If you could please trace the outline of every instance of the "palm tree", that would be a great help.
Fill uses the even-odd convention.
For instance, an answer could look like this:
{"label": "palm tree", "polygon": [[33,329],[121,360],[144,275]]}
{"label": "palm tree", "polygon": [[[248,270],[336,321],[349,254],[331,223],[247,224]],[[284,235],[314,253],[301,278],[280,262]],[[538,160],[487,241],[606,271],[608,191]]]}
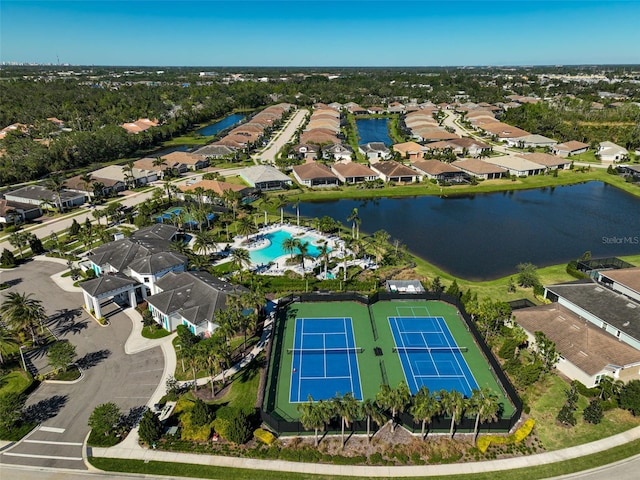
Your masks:
{"label": "palm tree", "polygon": [[237,233],[240,235],[245,235],[247,242],[250,234],[256,233],[257,229],[255,225],[247,215],[239,220],[237,227]]}
{"label": "palm tree", "polygon": [[481,389],[472,389],[472,395],[468,402],[469,413],[475,413],[476,415],[474,430],[474,439],[477,440],[479,427],[480,423],[497,420],[501,406],[499,402],[499,397],[487,388],[482,387]]}
{"label": "palm tree", "polygon": [[345,445],[344,436],[344,431],[345,427],[348,427],[359,414],[359,402],[354,398],[352,393],[348,392],[341,398],[338,393],[332,401],[335,411],[341,418],[341,438],[343,449]]}
{"label": "palm tree", "polygon": [[614,397],[618,396],[624,384],[621,380],[614,380],[611,376],[605,375],[601,377],[597,387],[600,391],[599,398],[602,400],[607,401]]}
{"label": "palm tree", "polygon": [[2,325],[0,325],[0,364],[4,363],[3,353],[7,353],[7,349],[13,348],[18,345],[14,334]]}
{"label": "palm tree", "polygon": [[351,213],[347,218],[347,222],[348,221],[352,222],[352,237],[356,239],[359,239],[359,226],[361,222],[361,220],[358,213],[358,209],[354,208]]}
{"label": "palm tree", "polygon": [[125,182],[126,183],[128,188],[132,186],[135,187],[135,178],[133,174],[134,162],[132,159],[129,159],[123,167]]}
{"label": "palm tree", "polygon": [[326,279],[327,275],[328,265],[328,261],[330,249],[329,248],[327,242],[325,242],[320,245],[319,250],[319,255],[324,261],[324,278]]}
{"label": "palm tree", "polygon": [[240,280],[242,277],[241,273],[243,268],[251,265],[251,260],[249,251],[245,249],[239,248],[235,248],[231,254],[232,262],[236,267],[240,273]]}
{"label": "palm tree", "polygon": [[410,408],[410,412],[416,422],[421,421],[421,433],[424,440],[425,438],[425,427],[430,424],[434,417],[441,413],[441,405],[435,396],[423,385],[413,398],[412,406]]}
{"label": "palm tree", "polygon": [[47,316],[41,301],[33,298],[31,293],[27,294],[25,293],[11,292],[5,296],[5,300],[0,307],[0,312],[4,321],[10,326],[16,330],[21,331],[27,331],[31,334],[33,343],[37,344],[36,335],[36,329],[38,324],[42,325]]}
{"label": "palm tree", "polygon": [[376,395],[376,404],[380,407],[391,411],[391,431],[395,432],[395,419],[398,412],[403,412],[409,402],[411,394],[405,381],[401,381],[395,389],[390,388],[388,385],[382,385],[380,390]]}
{"label": "palm tree", "polygon": [[391,236],[384,230],[377,230],[373,235],[373,245],[377,263],[381,262],[386,252],[387,245]]}
{"label": "palm tree", "polygon": [[[104,210],[101,210],[95,209],[92,211],[92,215],[96,220],[99,226],[100,222],[101,217],[105,217],[105,213]],[[140,206],[143,205],[142,203]]]}
{"label": "palm tree", "polygon": [[305,264],[304,262],[305,258],[309,258],[309,253],[310,243],[305,241],[303,242],[298,240],[296,246],[299,251],[299,256],[301,260],[302,271],[303,269],[303,272],[305,268]]}
{"label": "palm tree", "polygon": [[46,179],[45,184],[46,188],[50,190],[54,193],[54,199],[58,208],[60,213],[64,213],[64,210],[60,195],[64,185],[64,179],[60,175],[56,174],[52,174]]}
{"label": "palm tree", "polygon": [[293,253],[297,247],[299,240],[292,237],[288,237],[283,240],[282,245],[282,249],[286,252],[290,253],[291,254],[291,258],[293,258]]}
{"label": "palm tree", "polygon": [[28,232],[24,232],[18,231],[10,235],[8,240],[11,245],[19,250],[20,257],[23,258],[23,249],[28,246],[28,240],[29,236]]}
{"label": "palm tree", "polygon": [[362,413],[367,419],[367,439],[369,443],[371,439],[370,431],[371,421],[372,419],[379,427],[383,425],[386,420],[386,418],[378,409],[377,405],[370,399],[367,399],[362,402],[361,407]]}
{"label": "palm tree", "polygon": [[193,377],[194,390],[197,390],[197,372],[203,362],[203,358],[202,353],[196,346],[192,346],[183,350],[183,354],[187,360],[189,365],[192,369]]}
{"label": "palm tree", "polygon": [[315,446],[317,447],[319,442],[318,435],[318,431],[325,426],[325,421],[322,409],[323,409],[323,404],[315,403],[313,399],[309,394],[308,402],[302,403],[298,405],[297,409],[300,414],[300,421],[306,430],[314,429],[315,441]]}
{"label": "palm tree", "polygon": [[213,235],[211,231],[203,231],[195,234],[193,246],[193,250],[202,254],[207,254],[210,248],[215,244],[215,240]]}
{"label": "palm tree", "polygon": [[455,390],[450,391],[444,390],[439,391],[440,402],[444,413],[451,416],[450,434],[453,439],[455,424],[460,422],[466,408],[466,402],[462,394]]}
{"label": "palm tree", "polygon": [[91,202],[91,194],[90,187],[93,180],[91,173],[85,173],[80,176],[80,180],[82,181],[84,188],[84,189],[87,193],[90,204]]}

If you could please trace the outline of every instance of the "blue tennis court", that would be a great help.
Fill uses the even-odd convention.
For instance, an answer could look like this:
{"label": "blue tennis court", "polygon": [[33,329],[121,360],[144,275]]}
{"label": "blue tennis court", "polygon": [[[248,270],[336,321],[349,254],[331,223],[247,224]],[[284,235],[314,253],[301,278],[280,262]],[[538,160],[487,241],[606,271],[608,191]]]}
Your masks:
{"label": "blue tennis court", "polygon": [[388,318],[395,344],[409,388],[414,395],[423,385],[433,393],[443,389],[449,391],[455,390],[467,397],[471,396],[472,390],[478,386],[463,355],[465,346],[458,346],[443,317],[421,316],[400,316]]}
{"label": "blue tennis court", "polygon": [[351,318],[296,318],[295,324],[293,349],[289,351],[292,355],[290,403],[307,402],[310,395],[314,400],[324,400],[334,398],[338,392],[342,395],[350,392],[357,400],[362,400],[362,392],[358,364],[357,351]]}

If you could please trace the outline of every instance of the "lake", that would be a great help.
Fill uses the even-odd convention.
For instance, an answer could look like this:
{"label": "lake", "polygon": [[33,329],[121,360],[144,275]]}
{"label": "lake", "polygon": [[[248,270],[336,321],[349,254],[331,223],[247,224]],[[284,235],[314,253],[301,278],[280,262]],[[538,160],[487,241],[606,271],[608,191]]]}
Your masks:
{"label": "lake", "polygon": [[379,119],[357,119],[356,123],[358,134],[360,138],[359,143],[360,145],[372,142],[381,142],[388,146],[393,143],[388,134],[388,125],[389,119],[383,118]]}
{"label": "lake", "polygon": [[224,130],[241,122],[246,116],[241,114],[232,114],[217,122],[197,130],[196,132],[204,136],[211,136],[216,134],[223,130]]}
{"label": "lake", "polygon": [[[354,208],[358,208],[362,232],[371,233],[383,229],[406,245],[411,252],[457,277],[472,280],[488,280],[515,273],[517,263],[530,262],[540,267],[568,262],[581,256],[584,251],[591,251],[594,257],[622,256],[640,253],[640,199],[601,182],[589,182],[571,186],[449,197],[436,197],[432,196],[300,203],[300,214],[308,218],[319,218],[327,214],[345,225],[350,225],[346,219]],[[295,214],[294,208],[289,207],[289,213]]]}

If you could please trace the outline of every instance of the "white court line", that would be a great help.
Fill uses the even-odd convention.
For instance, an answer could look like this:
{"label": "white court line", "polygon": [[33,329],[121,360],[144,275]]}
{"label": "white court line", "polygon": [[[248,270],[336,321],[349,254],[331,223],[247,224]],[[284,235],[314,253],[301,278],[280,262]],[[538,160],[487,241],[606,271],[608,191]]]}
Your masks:
{"label": "white court line", "polygon": [[24,440],[23,443],[47,444],[55,445],[68,446],[82,446],[83,444],[84,443],[78,442],[63,442],[55,441],[33,440]]}
{"label": "white court line", "polygon": [[58,433],[60,434],[64,433],[66,429],[62,428],[52,427],[42,426],[38,429],[41,431],[54,433]]}
{"label": "white court line", "polygon": [[344,379],[348,379],[352,377],[346,376],[335,376],[327,377],[329,376],[315,377],[302,377],[301,375],[300,379],[303,380],[323,380]]}
{"label": "white court line", "polygon": [[55,456],[45,455],[25,454],[6,452],[1,455],[10,456],[30,458],[38,458],[45,459],[62,460],[77,461],[81,461],[84,459],[81,457],[71,457]]}
{"label": "white court line", "polygon": [[[460,364],[457,353],[453,353],[453,355],[460,371],[463,375],[470,392],[472,392],[473,388],[469,382],[469,380],[465,374],[464,370]],[[443,325],[439,322],[442,333],[446,340],[448,345],[451,346],[448,336],[444,332]],[[478,385],[476,380],[473,378],[473,374],[466,361],[463,356],[462,359],[466,366],[468,371],[471,375],[476,385]],[[446,327],[450,337],[454,338],[450,331],[443,318],[444,327]],[[457,344],[453,338],[455,344],[457,348]]]}

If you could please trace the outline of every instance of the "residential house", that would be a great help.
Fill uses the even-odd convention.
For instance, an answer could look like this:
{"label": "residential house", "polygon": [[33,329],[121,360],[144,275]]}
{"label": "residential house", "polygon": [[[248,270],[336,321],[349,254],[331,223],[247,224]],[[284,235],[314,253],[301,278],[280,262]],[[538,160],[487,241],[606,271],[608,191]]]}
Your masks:
{"label": "residential house", "polygon": [[492,136],[496,137],[501,141],[506,141],[511,138],[521,138],[531,134],[526,131],[510,125],[500,122],[490,122],[478,126],[477,128]]}
{"label": "residential house", "polygon": [[9,132],[18,131],[22,133],[27,133],[28,129],[27,125],[19,123],[14,123],[0,130],[0,140],[4,138]]}
{"label": "residential house", "polygon": [[144,170],[133,167],[130,172],[127,167],[119,165],[110,165],[97,170],[96,170],[91,173],[94,178],[106,179],[124,183],[127,187],[132,186],[139,186],[148,184],[158,180],[157,171]]}
{"label": "residential house", "polygon": [[552,170],[557,169],[561,170],[564,169],[570,169],[571,161],[566,158],[561,157],[545,153],[522,153],[517,155],[517,156],[525,159],[532,162],[543,166],[544,168]]}
{"label": "residential house", "polygon": [[451,163],[451,164],[470,176],[480,179],[499,179],[508,174],[508,170],[499,166],[477,159],[469,158],[467,159],[462,159]]}
{"label": "residential house", "polygon": [[161,156],[161,159],[165,161],[167,165],[185,165],[190,170],[195,171],[207,167],[209,163],[208,159],[204,156],[192,153],[179,151],[175,151]]}
{"label": "residential house", "polygon": [[343,142],[337,137],[336,133],[328,129],[324,128],[315,128],[315,129],[308,131],[303,132],[300,136],[300,142],[304,144],[315,144],[319,145],[332,144],[339,144]]}
{"label": "residential house", "polygon": [[424,142],[431,142],[456,139],[460,138],[457,134],[449,132],[442,128],[435,128],[429,127],[425,128],[419,127],[412,130],[414,138]]}
{"label": "residential house", "polygon": [[371,161],[373,162],[390,158],[391,154],[390,150],[384,143],[380,142],[370,142],[360,145],[359,146],[359,151],[364,155]]}
{"label": "residential house", "polygon": [[[598,282],[601,283],[615,291],[632,299],[636,302],[640,303],[640,267],[630,268],[598,271]],[[627,241],[638,243],[639,237],[629,237]]]}
{"label": "residential house", "polygon": [[533,162],[522,156],[508,155],[504,156],[490,157],[483,160],[487,163],[490,163],[499,166],[508,170],[510,175],[514,175],[520,177],[542,174],[547,169],[543,165]]}
{"label": "residential house", "polygon": [[572,380],[578,380],[589,388],[597,386],[604,376],[608,376],[615,380],[627,381],[640,379],[640,351],[622,342],[570,309],[558,303],[516,310],[514,314],[515,321],[526,331],[530,344],[535,342],[535,332],[540,331],[554,343],[560,356],[556,366],[558,370]]}
{"label": "residential house", "polygon": [[219,198],[223,198],[228,190],[240,194],[240,198],[245,198],[250,196],[255,193],[255,189],[247,186],[215,180],[202,180],[188,185],[178,185],[179,192],[178,197],[184,200],[186,195],[198,196],[199,192],[203,192],[200,200],[204,203],[219,203]]}
{"label": "residential house", "polygon": [[239,174],[242,179],[251,186],[262,191],[280,190],[290,187],[293,183],[292,179],[274,167],[266,165],[257,165],[242,169]]}
{"label": "residential house", "polygon": [[221,145],[212,144],[199,148],[192,153],[202,156],[209,159],[215,159],[234,156],[236,149],[226,145]]}
{"label": "residential house", "polygon": [[530,134],[519,137],[507,138],[506,140],[508,145],[511,146],[521,148],[529,148],[552,147],[557,144],[557,141],[547,137],[541,135],[535,134]]}
{"label": "residential house", "polygon": [[400,114],[405,112],[406,111],[406,107],[401,103],[397,102],[393,102],[387,105],[387,112],[390,113],[396,113]]}
{"label": "residential house", "polygon": [[391,160],[388,161],[383,161],[372,163],[371,168],[374,172],[376,172],[383,181],[388,182],[392,181],[398,183],[414,183],[422,181],[422,175],[414,170],[398,162]]}
{"label": "residential house", "polygon": [[0,223],[17,223],[34,219],[42,216],[42,212],[39,206],[15,202],[4,199],[0,199]]}
{"label": "residential house", "polygon": [[180,325],[185,325],[193,334],[205,337],[210,336],[219,326],[216,317],[218,312],[227,308],[228,298],[240,296],[248,291],[245,287],[234,285],[212,276],[207,272],[191,272],[169,273],[157,282],[158,292],[147,299],[150,311],[155,321],[168,331],[173,331]]}
{"label": "residential house", "polygon": [[129,133],[136,134],[157,126],[159,125],[159,122],[146,118],[142,118],[135,121],[127,123],[122,124],[121,127],[125,129]]}
{"label": "residential house", "polygon": [[[82,175],[78,175],[67,179],[64,183],[65,189],[83,194],[89,199],[97,193],[103,196],[107,196],[125,190],[126,186],[123,181],[104,178],[99,178],[91,175],[89,184],[85,182]],[[96,193],[96,189],[100,189],[100,191]]]}
{"label": "residential house", "polygon": [[320,152],[320,147],[316,144],[308,144],[305,143],[292,146],[289,154],[289,158],[295,158],[306,161],[317,160]]}
{"label": "residential house", "polygon": [[349,161],[344,163],[336,163],[331,166],[331,169],[342,182],[348,184],[353,184],[368,181],[373,181],[379,178],[377,173],[365,165],[358,163]]}
{"label": "residential house", "polygon": [[576,155],[587,151],[590,145],[577,141],[569,141],[560,144],[554,145],[552,149],[553,154],[563,157],[568,157],[572,155]]}
{"label": "residential house", "polygon": [[38,185],[28,185],[9,192],[5,192],[4,196],[7,201],[11,203],[33,205],[40,207],[46,205],[50,208],[59,208],[66,209],[81,205],[85,203],[85,195],[77,192],[66,190],[62,190],[58,193]]}
{"label": "residential house", "polygon": [[425,149],[433,151],[433,150],[437,150],[441,151],[446,150],[451,150],[455,155],[466,157],[477,157],[483,154],[491,151],[491,146],[483,142],[467,137],[459,138],[435,142],[425,145]]}
{"label": "residential house", "polygon": [[134,162],[134,167],[138,169],[155,173],[158,179],[163,179],[167,171],[171,172],[175,175],[186,173],[189,169],[188,165],[179,161],[173,161],[167,157],[159,158],[164,163],[158,164],[158,158],[150,158],[146,157],[138,160]]}
{"label": "residential house", "polygon": [[327,166],[314,162],[310,162],[302,165],[293,166],[293,173],[296,180],[302,185],[309,187],[330,187],[340,185],[340,180]]}
{"label": "residential house", "polygon": [[399,153],[403,159],[407,159],[412,162],[419,159],[423,159],[426,148],[425,147],[415,142],[410,142],[412,141],[392,145],[394,151]]}
{"label": "residential house", "polygon": [[350,161],[353,156],[353,150],[349,146],[341,144],[331,144],[322,148],[323,158],[328,159],[335,161]]}
{"label": "residential house", "polygon": [[427,179],[434,180],[452,182],[458,183],[466,180],[467,176],[463,171],[449,163],[444,162],[437,160],[418,160],[412,163],[412,166],[415,170],[424,175]]}
{"label": "residential house", "polygon": [[549,286],[545,286],[545,298],[552,302],[556,302],[570,310],[584,320],[591,322],[597,327],[608,333],[621,342],[631,345],[635,349],[640,350],[640,303],[627,296],[621,294],[591,280],[585,280]]}
{"label": "residential house", "polygon": [[602,162],[620,162],[626,160],[629,152],[624,148],[612,142],[606,141],[600,143],[596,154]]}

